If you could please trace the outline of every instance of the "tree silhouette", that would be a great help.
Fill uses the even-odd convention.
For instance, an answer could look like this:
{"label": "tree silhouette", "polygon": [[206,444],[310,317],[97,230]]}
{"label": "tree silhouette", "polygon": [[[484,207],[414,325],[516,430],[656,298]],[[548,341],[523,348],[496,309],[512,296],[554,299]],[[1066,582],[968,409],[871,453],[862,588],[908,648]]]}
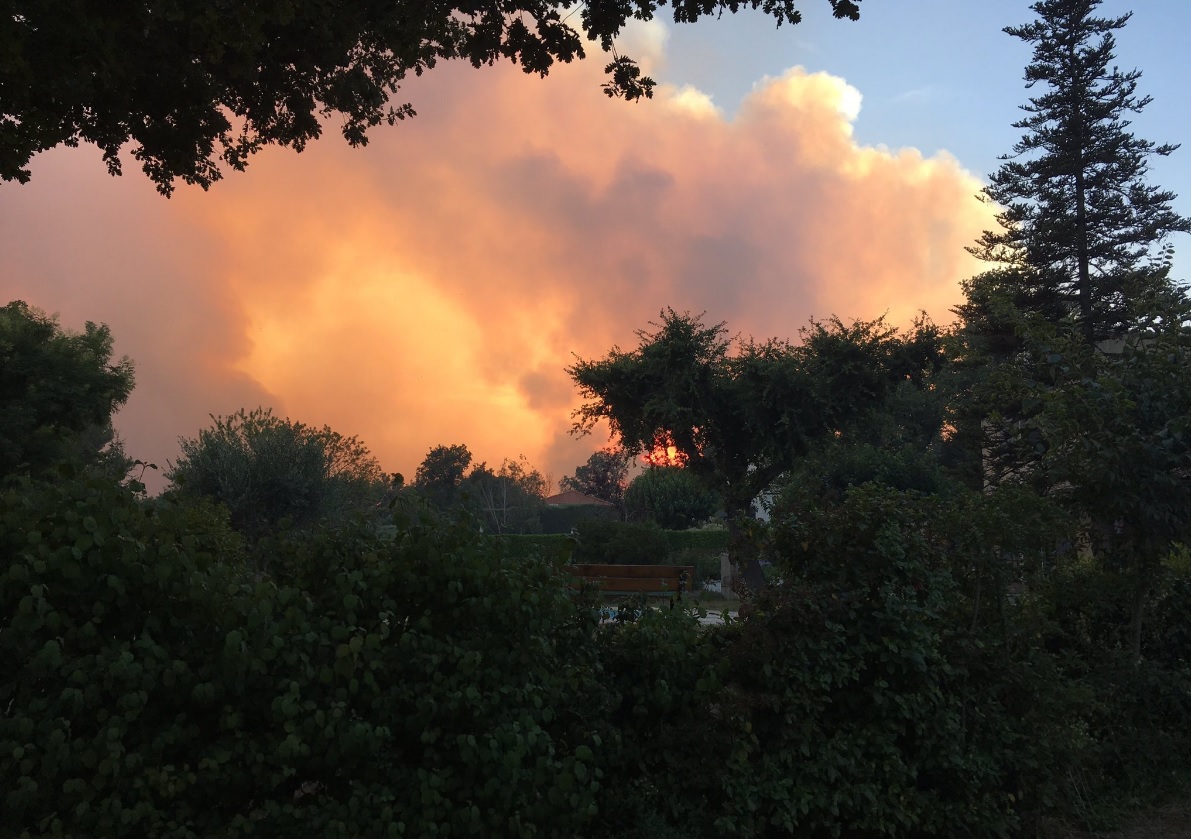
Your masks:
{"label": "tree silhouette", "polygon": [[639,348],[627,352],[615,347],[604,360],[578,361],[568,369],[585,401],[575,413],[574,433],[584,434],[605,420],[624,448],[634,454],[652,451],[661,439],[674,447],[688,470],[722,498],[731,536],[730,553],[737,562],[751,550],[745,527],[754,499],[809,451],[812,444],[839,432],[868,410],[884,402],[900,382],[917,381],[940,359],[936,330],[922,324],[904,337],[881,321],[844,324],[836,319],[804,329],[800,346],[776,339],[765,342],[729,338],[725,324],[705,324],[700,317],[667,309],[653,330],[639,330]]}
{"label": "tree silhouette", "polygon": [[108,327],[88,322],[82,334],[62,330],[56,319],[18,300],[0,308],[0,477],[15,473],[36,473],[61,460],[75,459],[94,463],[106,445],[117,462],[115,472],[121,475],[126,464],[111,425],[112,414],[127,401],[134,385],[133,363],[127,358],[113,359],[113,340]]}
{"label": "tree silhouette", "polygon": [[1114,32],[1123,28],[1131,15],[1107,19],[1093,15],[1101,0],[1040,0],[1031,7],[1039,19],[1004,31],[1034,45],[1033,57],[1025,72],[1026,88],[1040,91],[1021,107],[1027,115],[1013,126],[1026,130],[984,191],[987,197],[1003,205],[999,231],[986,231],[971,252],[983,259],[1018,268],[1016,274],[997,274],[998,279],[1015,278],[1018,304],[1053,321],[1070,314],[1077,316],[1088,342],[1122,334],[1130,327],[1128,300],[1168,282],[1169,251],[1162,246],[1173,232],[1191,232],[1191,221],[1170,209],[1175,195],[1146,183],[1149,157],[1170,155],[1178,146],[1154,144],[1129,132],[1130,115],[1141,112],[1152,100],[1137,94],[1140,71],[1122,71],[1113,64],[1115,48]]}

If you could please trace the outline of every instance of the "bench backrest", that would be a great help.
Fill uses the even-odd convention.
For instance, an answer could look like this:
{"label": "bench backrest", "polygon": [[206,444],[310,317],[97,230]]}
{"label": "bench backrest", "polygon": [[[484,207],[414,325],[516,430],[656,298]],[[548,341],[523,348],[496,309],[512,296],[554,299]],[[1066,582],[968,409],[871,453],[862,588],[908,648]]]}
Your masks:
{"label": "bench backrest", "polygon": [[595,564],[567,565],[566,570],[575,576],[600,585],[603,591],[611,593],[642,593],[674,594],[692,591],[695,574],[695,566]]}

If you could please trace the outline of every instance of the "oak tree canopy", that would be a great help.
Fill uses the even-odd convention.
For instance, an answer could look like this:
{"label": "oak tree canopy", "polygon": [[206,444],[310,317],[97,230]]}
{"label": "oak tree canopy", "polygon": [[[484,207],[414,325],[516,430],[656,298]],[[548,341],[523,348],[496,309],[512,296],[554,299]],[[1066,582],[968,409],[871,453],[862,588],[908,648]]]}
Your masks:
{"label": "oak tree canopy", "polygon": [[[440,60],[463,59],[478,67],[506,60],[544,77],[555,63],[585,58],[585,42],[596,42],[608,56],[606,94],[631,100],[651,97],[654,83],[630,57],[618,54],[614,43],[630,19],[651,20],[662,6],[670,4],[675,23],[746,9],[760,10],[780,24],[800,22],[796,0],[591,0],[575,9],[564,0],[428,3],[417,0],[263,0],[247,3],[224,0],[107,0],[101,4],[70,0],[13,0],[0,18],[0,180],[28,181],[31,156],[59,145],[93,144],[101,149],[110,173],[121,174],[120,152],[126,145],[160,192],[169,196],[178,180],[206,188],[221,178],[225,167],[242,170],[253,153],[272,143],[301,151],[332,120],[341,123],[343,136],[352,147],[367,144],[369,128],[415,115],[411,103],[393,103],[403,80],[434,68]],[[859,0],[829,0],[836,18],[859,19]]]}

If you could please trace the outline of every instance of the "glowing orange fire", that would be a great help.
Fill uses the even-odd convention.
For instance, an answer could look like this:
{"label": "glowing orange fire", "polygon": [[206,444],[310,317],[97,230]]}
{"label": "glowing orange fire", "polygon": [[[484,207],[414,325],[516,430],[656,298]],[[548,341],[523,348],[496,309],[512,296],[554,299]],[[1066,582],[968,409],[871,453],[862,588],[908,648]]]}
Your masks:
{"label": "glowing orange fire", "polygon": [[670,433],[660,434],[654,439],[653,449],[641,455],[642,462],[649,466],[664,467],[684,467],[689,460],[688,456],[677,448]]}

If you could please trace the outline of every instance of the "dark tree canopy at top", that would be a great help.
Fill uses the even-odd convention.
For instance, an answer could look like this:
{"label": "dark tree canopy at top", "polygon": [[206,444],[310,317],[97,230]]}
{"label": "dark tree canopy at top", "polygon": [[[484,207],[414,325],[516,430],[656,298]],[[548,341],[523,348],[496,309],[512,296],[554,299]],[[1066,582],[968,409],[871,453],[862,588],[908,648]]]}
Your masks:
{"label": "dark tree canopy at top", "polygon": [[[584,41],[595,41],[611,56],[605,93],[631,100],[652,96],[653,83],[630,58],[616,54],[614,43],[630,18],[650,20],[666,0],[585,3],[575,20],[563,0],[427,3],[416,0],[261,0],[252,3],[223,0],[106,0],[100,4],[70,0],[12,0],[0,18],[0,179],[27,182],[31,156],[59,145],[93,144],[101,149],[110,172],[120,174],[119,152],[127,145],[162,194],[170,194],[177,179],[206,188],[222,177],[222,168],[243,169],[252,154],[270,143],[301,149],[321,134],[323,118],[338,117],[345,138],[352,146],[366,145],[368,128],[414,115],[411,104],[390,104],[403,79],[433,68],[439,60],[466,59],[476,67],[506,59],[544,77],[555,63],[585,58]],[[800,22],[796,0],[672,0],[673,19],[680,23],[743,8],[759,9],[780,24]],[[860,0],[829,0],[836,18],[858,19]]]}

